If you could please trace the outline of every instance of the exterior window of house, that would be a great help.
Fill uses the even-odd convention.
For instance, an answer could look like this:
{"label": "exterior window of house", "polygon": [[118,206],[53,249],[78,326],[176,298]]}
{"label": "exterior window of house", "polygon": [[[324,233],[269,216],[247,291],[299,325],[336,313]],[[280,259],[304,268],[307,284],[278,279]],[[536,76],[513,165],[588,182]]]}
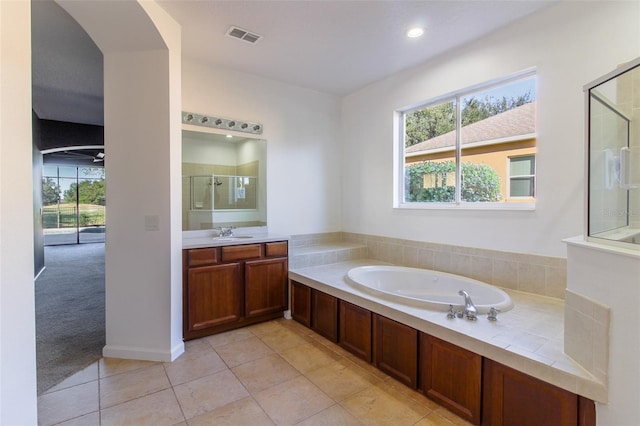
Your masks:
{"label": "exterior window of house", "polygon": [[509,158],[509,197],[514,198],[523,197],[527,198],[534,197],[535,193],[535,155],[527,155],[529,156],[513,157]]}
{"label": "exterior window of house", "polygon": [[396,112],[397,136],[396,189],[396,208],[501,208],[524,209],[533,208],[534,196],[534,174],[536,146],[536,71],[527,71],[510,77],[469,88]]}

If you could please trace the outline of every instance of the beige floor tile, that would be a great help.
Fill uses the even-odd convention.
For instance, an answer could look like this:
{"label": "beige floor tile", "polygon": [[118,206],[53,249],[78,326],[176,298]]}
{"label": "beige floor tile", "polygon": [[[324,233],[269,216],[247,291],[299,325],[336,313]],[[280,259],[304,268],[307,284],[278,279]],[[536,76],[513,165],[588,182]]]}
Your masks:
{"label": "beige floor tile", "polygon": [[172,362],[163,364],[168,377],[173,386],[200,378],[228,368],[220,357],[210,346],[205,344],[210,349],[206,351],[198,351],[186,352],[177,359]]}
{"label": "beige floor tile", "polygon": [[341,357],[337,354],[329,350],[322,345],[316,342],[312,342],[297,346],[281,353],[284,358],[297,369],[303,373],[314,370],[334,362]]}
{"label": "beige floor tile", "polygon": [[454,424],[445,418],[441,416],[436,412],[432,412],[415,424],[415,426],[454,426]]}
{"label": "beige floor tile", "polygon": [[225,405],[243,398],[249,395],[244,387],[233,374],[230,370],[223,370],[223,371],[189,382],[173,387],[181,407],[187,420],[194,417],[216,409]]}
{"label": "beige floor tile", "polygon": [[399,382],[393,378],[388,377],[383,381],[376,384],[376,385],[384,389],[391,394],[397,395],[406,400],[412,400],[421,405],[423,405],[430,410],[434,410],[440,407],[437,403],[415,390]]}
{"label": "beige floor tile", "polygon": [[331,425],[348,426],[357,426],[363,424],[342,407],[338,404],[334,404],[334,405],[296,424],[296,426],[327,426]]}
{"label": "beige floor tile", "polygon": [[227,365],[231,368],[242,364],[251,361],[270,355],[274,353],[269,347],[258,338],[254,336],[246,339],[229,343],[215,348],[217,352]]}
{"label": "beige floor tile", "polygon": [[300,345],[310,342],[311,338],[306,335],[301,334],[285,327],[281,327],[281,328],[272,332],[263,335],[259,338],[272,349],[277,352],[282,352]]}
{"label": "beige floor tile", "polygon": [[283,320],[278,320],[279,324],[286,328],[296,332],[302,335],[307,335],[316,334],[310,329],[294,320],[281,319]]}
{"label": "beige floor tile", "polygon": [[64,389],[81,384],[96,380],[99,378],[98,371],[98,361],[88,366],[82,370],[68,377],[61,382],[46,391],[45,393],[54,392],[59,390]]}
{"label": "beige floor tile", "polygon": [[276,321],[271,321],[260,323],[253,325],[249,326],[248,328],[254,335],[258,337],[262,337],[263,335],[277,331],[283,328],[280,320],[274,320]]}
{"label": "beige floor tile", "polygon": [[198,340],[206,342],[216,349],[219,346],[225,345],[229,343],[235,342],[249,338],[255,337],[255,335],[250,331],[248,327],[238,329],[222,333],[217,334],[200,339]]}
{"label": "beige floor tile", "polygon": [[434,412],[434,414],[444,418],[451,423],[457,426],[470,426],[473,424],[460,417],[448,410],[443,407],[438,406]]}
{"label": "beige floor tile", "polygon": [[50,425],[78,417],[99,410],[99,395],[98,380],[53,392],[44,394],[38,397],[38,425]]}
{"label": "beige floor tile", "polygon": [[305,376],[315,384],[329,396],[335,400],[339,401],[376,383],[381,381],[380,378],[372,374],[346,359],[342,358],[337,361],[306,373]]}
{"label": "beige floor tile", "polygon": [[124,359],[112,358],[102,358],[99,362],[99,377],[102,378],[117,374],[150,366],[159,363],[151,361],[145,361]]}
{"label": "beige floor tile", "polygon": [[371,386],[343,400],[340,404],[359,420],[365,424],[398,426],[399,425],[413,425],[432,411],[431,407],[426,403],[423,404],[396,392],[388,387],[388,383],[384,381],[376,385]]}
{"label": "beige floor tile", "polygon": [[255,399],[274,422],[279,425],[292,425],[327,408],[335,403],[334,401],[325,394],[316,386],[303,376],[298,377],[271,387],[254,395]]}
{"label": "beige floor tile", "polygon": [[229,426],[270,426],[275,425],[268,416],[256,402],[252,397],[247,397],[191,419],[188,422],[189,426],[208,426],[212,425]]}
{"label": "beige floor tile", "polygon": [[70,420],[60,423],[56,424],[56,426],[95,426],[100,424],[100,415],[98,411],[90,413]]}
{"label": "beige floor tile", "polygon": [[166,389],[171,386],[163,366],[157,363],[150,366],[115,375],[100,379],[100,403],[102,409],[123,403],[130,400]]}
{"label": "beige floor tile", "polygon": [[114,425],[123,426],[127,425],[138,426],[148,425],[159,426],[165,425],[170,426],[185,420],[180,407],[175,397],[174,393],[170,388],[165,390],[136,399],[105,409],[101,410],[101,425],[104,426]]}
{"label": "beige floor tile", "polygon": [[278,354],[273,354],[268,356],[252,361],[243,364],[233,368],[232,371],[248,390],[251,394],[259,392],[272,386],[291,379],[301,374]]}

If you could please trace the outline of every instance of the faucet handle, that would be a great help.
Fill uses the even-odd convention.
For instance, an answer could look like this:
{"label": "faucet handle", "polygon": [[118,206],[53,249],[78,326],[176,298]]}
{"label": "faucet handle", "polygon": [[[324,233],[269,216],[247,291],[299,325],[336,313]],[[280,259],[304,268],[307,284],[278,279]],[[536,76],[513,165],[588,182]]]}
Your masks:
{"label": "faucet handle", "polygon": [[487,315],[487,319],[490,321],[497,321],[497,315],[500,311],[501,310],[494,308],[496,307],[491,307]]}
{"label": "faucet handle", "polygon": [[452,306],[450,303],[449,308],[449,310],[447,314],[447,318],[450,319],[454,319],[456,315],[456,313],[454,310],[453,304]]}

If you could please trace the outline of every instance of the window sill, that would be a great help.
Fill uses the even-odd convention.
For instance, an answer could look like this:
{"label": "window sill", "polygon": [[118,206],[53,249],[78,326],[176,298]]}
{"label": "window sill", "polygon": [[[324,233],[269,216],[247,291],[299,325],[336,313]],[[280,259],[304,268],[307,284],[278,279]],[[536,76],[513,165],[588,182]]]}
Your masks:
{"label": "window sill", "polygon": [[401,203],[393,208],[399,210],[480,210],[503,211],[531,211],[535,210],[535,202],[526,202],[510,203],[500,202],[496,203],[492,202],[478,202],[446,203],[437,202],[429,203],[419,203]]}

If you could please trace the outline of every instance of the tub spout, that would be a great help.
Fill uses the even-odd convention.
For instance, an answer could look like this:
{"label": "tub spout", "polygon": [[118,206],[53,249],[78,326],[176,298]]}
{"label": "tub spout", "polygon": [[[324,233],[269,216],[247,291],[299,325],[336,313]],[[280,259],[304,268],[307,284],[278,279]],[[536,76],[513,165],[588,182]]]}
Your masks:
{"label": "tub spout", "polygon": [[458,294],[464,297],[465,304],[464,311],[464,316],[469,320],[475,321],[477,318],[477,310],[471,299],[471,298],[467,292],[463,290],[459,290]]}

